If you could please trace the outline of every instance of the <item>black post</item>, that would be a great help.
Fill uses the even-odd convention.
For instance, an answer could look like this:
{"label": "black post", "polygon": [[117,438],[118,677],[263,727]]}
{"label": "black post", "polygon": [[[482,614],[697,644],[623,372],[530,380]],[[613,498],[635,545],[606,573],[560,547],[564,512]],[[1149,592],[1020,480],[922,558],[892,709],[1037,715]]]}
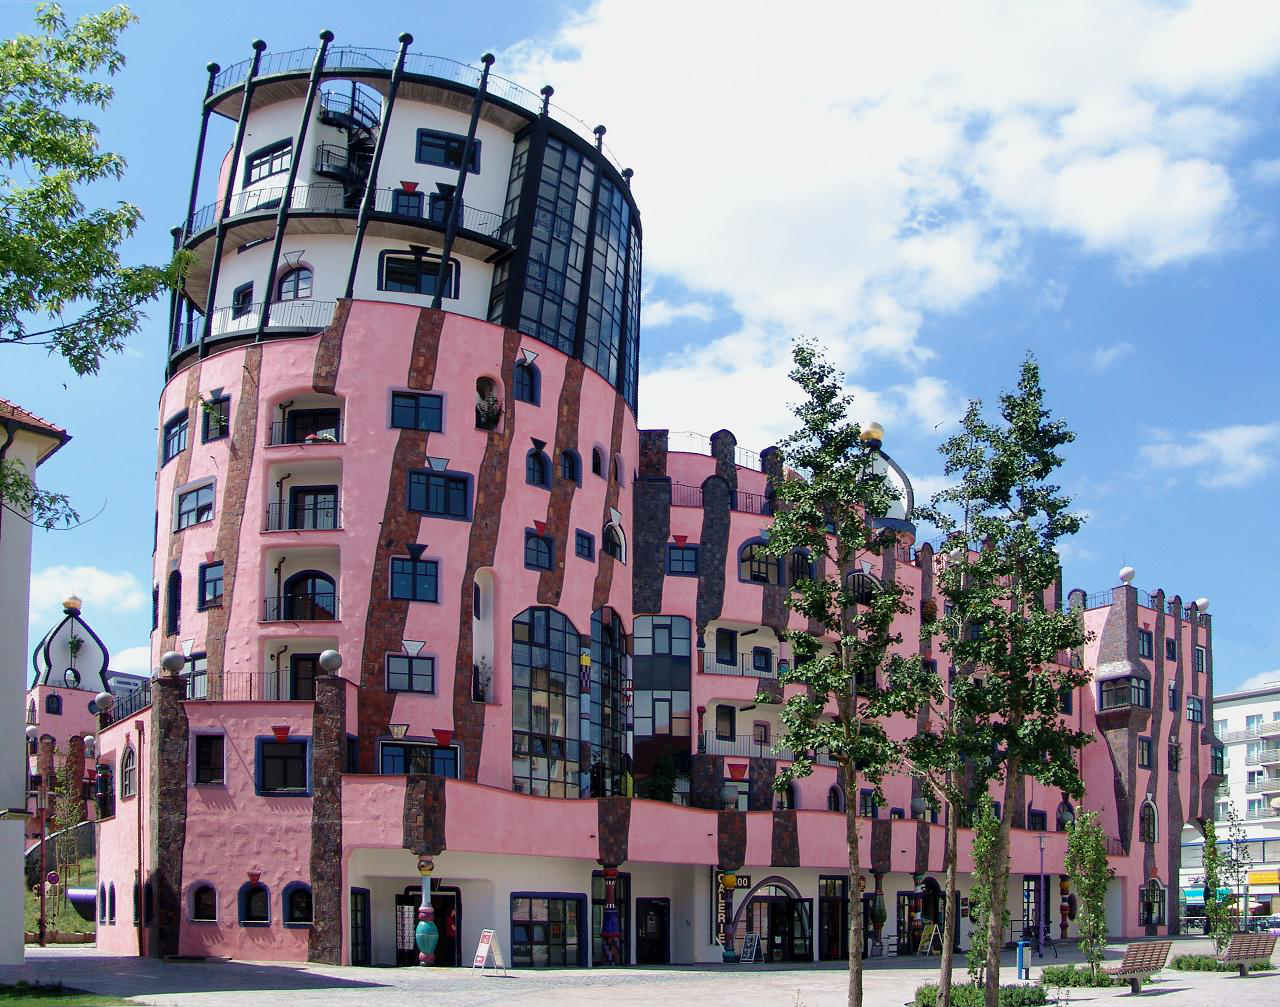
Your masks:
{"label": "black post", "polygon": [[387,97],[383,109],[382,118],[364,194],[359,209],[347,284],[345,290],[344,297],[350,300],[354,295],[354,287],[362,245],[376,194],[377,178],[395,100],[403,73],[403,69],[408,47],[413,41],[413,36],[407,32],[400,35],[398,39],[400,46],[396,62],[391,74]]}
{"label": "black post", "polygon": [[279,263],[285,231],[308,125],[326,58],[328,48],[334,37],[333,32],[326,29],[320,33],[321,43],[317,51],[309,79],[306,97],[297,132],[293,144],[293,152],[285,186],[285,191],[278,209],[275,232],[263,293],[263,303],[257,335],[257,342],[262,340],[269,322],[274,286],[274,279]]}
{"label": "black post", "polygon": [[597,156],[594,162],[595,175],[590,212],[584,246],[583,267],[583,275],[579,297],[573,357],[585,363],[585,334],[588,314],[592,264],[595,253],[595,244],[596,224],[605,160],[603,152],[603,138],[607,128],[599,123],[593,130],[596,140]]}
{"label": "black post", "polygon": [[[630,276],[633,259],[633,250],[631,236],[631,223],[629,218],[627,233],[622,237],[626,240],[627,252],[622,278],[623,294],[621,328],[617,367],[613,382],[615,389],[621,392],[625,385],[625,377],[627,366],[627,335],[630,324]],[[630,190],[630,181],[633,174],[632,168],[623,170],[622,175],[628,194]],[[638,331],[633,336],[638,340]]]}
{"label": "black post", "polygon": [[[169,355],[173,354],[177,346],[177,320],[179,316],[182,294],[177,286],[170,288],[169,319]],[[181,240],[186,226],[171,228],[171,236],[175,255],[181,247]]]}
{"label": "black post", "polygon": [[440,269],[437,275],[436,289],[432,302],[432,309],[441,309],[444,287],[449,278],[449,261],[459,224],[459,218],[462,208],[465,183],[479,119],[487,88],[487,81],[491,67],[495,59],[493,53],[486,53],[481,59],[484,68],[473,102],[468,130],[463,149],[457,184],[449,205]]}
{"label": "black post", "polygon": [[207,340],[210,336],[222,253],[225,242],[225,221],[229,213],[232,193],[239,170],[239,162],[257,74],[260,67],[262,53],[266,47],[265,41],[257,38],[252,44],[254,52],[250,69],[245,82],[241,110],[236,129],[229,169],[221,206],[218,210],[208,292],[206,298],[204,323],[200,344],[200,356],[205,356]]}
{"label": "black post", "polygon": [[[180,228],[176,229],[174,248],[175,252],[179,250],[185,242],[191,228],[198,195],[199,182],[207,136],[208,125],[211,112],[209,101],[213,91],[215,79],[221,68],[216,62],[210,62],[207,66],[208,78],[205,95],[202,101],[201,120],[191,182],[187,214]],[[170,325],[170,354],[177,348],[179,322],[184,294],[181,290],[177,290],[171,302]]]}
{"label": "black post", "polygon": [[549,103],[554,90],[550,84],[542,88],[543,103],[541,114],[531,129],[518,210],[514,230],[510,237],[510,243],[516,250],[523,249],[525,253],[512,256],[506,284],[504,305],[501,323],[506,328],[519,329],[520,309],[527,273],[527,252],[530,246],[538,187],[545,153],[548,130]]}

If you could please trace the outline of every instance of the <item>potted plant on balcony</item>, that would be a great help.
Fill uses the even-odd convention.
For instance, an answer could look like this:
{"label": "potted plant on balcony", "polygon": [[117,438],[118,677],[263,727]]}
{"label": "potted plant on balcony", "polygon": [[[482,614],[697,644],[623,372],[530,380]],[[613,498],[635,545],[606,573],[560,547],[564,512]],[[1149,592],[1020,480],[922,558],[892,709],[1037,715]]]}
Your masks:
{"label": "potted plant on balcony", "polygon": [[476,427],[480,429],[491,430],[495,428],[501,415],[502,405],[494,395],[488,395],[477,399],[475,410],[476,418]]}

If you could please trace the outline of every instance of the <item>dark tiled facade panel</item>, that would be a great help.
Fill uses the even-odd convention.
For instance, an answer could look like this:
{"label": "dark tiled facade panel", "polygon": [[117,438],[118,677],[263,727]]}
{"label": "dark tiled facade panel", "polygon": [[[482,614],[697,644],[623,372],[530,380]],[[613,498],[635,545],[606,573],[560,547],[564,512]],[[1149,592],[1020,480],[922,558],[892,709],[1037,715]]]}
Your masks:
{"label": "dark tiled facade panel", "polygon": [[411,852],[419,855],[436,856],[445,850],[446,797],[447,793],[445,778],[433,775],[408,778],[403,805],[403,847]]}
{"label": "dark tiled facade panel", "polygon": [[723,607],[730,522],[730,486],[721,476],[707,476],[702,485],[703,510],[696,609],[696,632],[701,636],[710,622],[719,617]]}
{"label": "dark tiled facade panel", "polygon": [[870,822],[871,832],[871,870],[878,875],[888,873],[891,869],[892,847],[892,829],[891,820],[875,819]]}
{"label": "dark tiled facade panel", "polygon": [[598,824],[598,862],[604,866],[617,867],[628,860],[631,799],[627,797],[602,797],[597,800]]}
{"label": "dark tiled facade panel", "polygon": [[725,870],[736,870],[742,867],[745,861],[747,837],[746,822],[746,813],[739,811],[719,811],[717,818],[717,833],[718,867]]}
{"label": "dark tiled facade panel", "polygon": [[325,674],[316,677],[311,747],[312,791],[310,874],[313,904],[313,924],[308,934],[308,961],[340,965],[343,932],[342,845],[342,773],[344,766],[346,686],[342,678]]}
{"label": "dark tiled facade panel", "polygon": [[226,637],[238,574],[239,546],[246,507],[250,475],[258,440],[257,428],[260,408],[259,388],[262,365],[262,346],[255,345],[245,351],[239,391],[233,400],[235,410],[223,481],[219,487],[221,494],[219,521],[214,558],[223,562],[223,605],[209,609],[205,638],[209,695],[221,697],[222,693]]}
{"label": "dark tiled facade panel", "polygon": [[[391,598],[388,590],[390,558],[403,553],[406,544],[418,541],[421,516],[405,507],[405,491],[409,470],[421,467],[428,450],[429,432],[402,428],[397,433],[381,526],[373,563],[359,680],[358,707],[359,765],[363,773],[377,772],[377,739],[386,734],[395,698],[385,689],[385,654],[401,652],[409,602]],[[423,308],[418,314],[406,386],[423,391],[432,387],[445,313]],[[469,595],[465,607],[469,631],[471,609]],[[471,676],[469,670],[466,679],[469,700]],[[479,514],[479,485],[477,481],[477,518]]]}
{"label": "dark tiled facade panel", "polygon": [[[621,451],[625,405],[621,396],[616,396],[614,402],[608,463],[608,485],[599,529],[593,531],[598,540],[597,567],[592,599],[592,611],[597,610],[607,604],[611,593],[612,583],[618,561],[603,551],[602,529],[611,521],[611,511],[617,509],[620,493],[619,482],[616,476],[616,461]],[[634,541],[626,543],[628,551],[634,548]],[[624,472],[623,477],[630,480],[630,473]]]}
{"label": "dark tiled facade panel", "polygon": [[668,430],[640,430],[639,435],[639,475],[644,476],[667,476]]}
{"label": "dark tiled facade panel", "polygon": [[914,860],[916,873],[929,873],[931,829],[929,822],[917,820],[916,825]]}
{"label": "dark tiled facade panel", "polygon": [[711,454],[716,463],[716,474],[725,480],[731,490],[736,491],[738,487],[737,476],[737,467],[735,461],[736,438],[730,431],[721,429],[710,436],[710,446]]}
{"label": "dark tiled facade panel", "polygon": [[773,788],[776,775],[776,760],[769,758],[751,757],[749,761],[748,778],[749,782],[748,799],[749,811],[767,811],[773,808],[775,801],[775,792]]}
{"label": "dark tiled facade panel", "polygon": [[566,563],[574,551],[573,530],[570,520],[572,502],[578,483],[561,477],[561,459],[565,451],[578,449],[579,413],[584,365],[576,359],[569,359],[557,406],[557,418],[552,457],[552,485],[546,517],[548,532],[555,544],[555,561],[552,569],[543,571],[538,577],[537,600],[539,605],[555,606],[559,603],[564,581]]}
{"label": "dark tiled facade panel", "polygon": [[475,505],[468,546],[467,563],[460,590],[458,643],[453,680],[452,706],[455,733],[463,752],[462,777],[474,782],[477,778],[484,736],[485,704],[472,701],[472,676],[474,653],[472,604],[475,576],[480,569],[493,566],[501,523],[502,504],[505,497],[512,444],[515,437],[514,380],[515,359],[522,337],[516,330],[506,328],[504,332],[501,367],[502,382],[505,389],[504,422],[501,430],[489,431],[482,460],[475,479]]}
{"label": "dark tiled facade panel", "polygon": [[705,754],[694,754],[691,759],[691,804],[695,807],[707,809],[718,809],[721,804],[721,794],[724,777],[724,756]]}
{"label": "dark tiled facade panel", "polygon": [[342,299],[337,302],[332,322],[320,335],[313,370],[312,388],[317,392],[327,394],[334,394],[340,365],[344,334],[352,303],[350,299]]}
{"label": "dark tiled facade panel", "polygon": [[797,815],[795,810],[777,810],[773,812],[771,843],[771,865],[775,867],[800,867],[798,840]]}
{"label": "dark tiled facade panel", "polygon": [[670,535],[671,483],[670,478],[640,474],[635,484],[633,494],[633,534],[635,542],[633,553],[633,610],[636,614],[660,612],[665,578],[666,550]]}
{"label": "dark tiled facade panel", "polygon": [[187,814],[188,723],[184,703],[186,682],[182,679],[163,675],[152,680],[148,751],[149,798],[153,821],[148,859],[155,903],[154,924],[148,935],[148,949],[151,957],[167,957],[179,953],[179,938],[182,921],[182,880]]}
{"label": "dark tiled facade panel", "polygon": [[[761,624],[773,630],[779,641],[786,629],[788,617],[787,603],[790,592],[784,581],[777,584],[762,584]],[[771,447],[765,449],[761,454],[762,466],[768,477],[771,485],[783,478],[782,458],[777,448]]]}

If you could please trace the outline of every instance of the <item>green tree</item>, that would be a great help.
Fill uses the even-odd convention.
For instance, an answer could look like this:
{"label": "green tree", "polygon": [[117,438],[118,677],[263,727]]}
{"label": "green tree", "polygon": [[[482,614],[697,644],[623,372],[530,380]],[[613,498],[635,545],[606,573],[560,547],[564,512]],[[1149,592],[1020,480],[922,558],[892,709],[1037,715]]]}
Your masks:
{"label": "green tree", "polygon": [[[1084,684],[1088,678],[1059,657],[1087,642],[1079,617],[1045,604],[1061,572],[1056,547],[1061,539],[1078,531],[1082,521],[1069,512],[1070,500],[1051,479],[1063,460],[1057,451],[1075,436],[1046,410],[1038,366],[1029,354],[1022,364],[1017,390],[1000,396],[998,422],[985,419],[981,402],[970,401],[958,432],[941,445],[946,475],[955,482],[935,496],[941,510],[936,517],[948,537],[949,551],[938,578],[962,633],[948,636],[947,645],[958,674],[953,690],[971,719],[969,739],[975,750],[990,753],[980,775],[1003,780],[1005,792],[991,896],[994,908],[1007,905],[1009,830],[1019,802],[1020,778],[1029,774],[1047,786],[1078,796],[1082,790],[1075,755],[1092,737],[1071,729],[1060,713],[1063,692]],[[991,912],[987,921],[986,1007],[998,1007],[1000,950],[1003,943],[1003,913]],[[964,508],[967,521],[963,530],[944,512],[947,506]]]}
{"label": "green tree", "polygon": [[[995,816],[993,803],[988,793],[984,791],[979,794],[973,820],[973,839],[972,846],[973,866],[972,881],[969,895],[971,927],[970,946],[966,956],[967,967],[973,986],[981,985],[987,962],[988,924],[991,916],[993,879],[997,871],[1000,842],[1000,824]],[[1002,908],[1000,927],[1001,932],[1008,916],[1007,908]]]}
{"label": "green tree", "polygon": [[[65,760],[55,771],[53,781],[49,791],[49,812],[57,837],[54,843],[55,866],[60,878],[60,895],[54,902],[50,916],[56,922],[66,901],[66,891],[71,882],[71,869],[79,864],[79,851],[76,827],[86,820],[81,780],[72,773],[72,768]],[[55,749],[55,763],[60,755]]]}
{"label": "green tree", "polygon": [[[901,585],[889,579],[870,592],[862,579],[845,577],[895,545],[894,533],[880,523],[897,494],[877,465],[879,445],[848,417],[851,398],[843,392],[843,376],[808,341],[798,341],[793,352],[794,366],[790,374],[805,396],[793,409],[800,426],[781,446],[784,462],[801,475],[774,481],[777,505],[766,548],[779,562],[807,552],[813,576],[798,578],[790,588],[789,606],[819,632],[789,631],[794,662],[779,680],[807,687],[783,703],[781,745],[795,752],[795,762],[779,771],[775,785],[780,791],[796,778],[810,775],[816,755],[825,751],[839,768],[845,796],[851,898],[856,898],[856,879],[860,876],[858,796],[860,782],[879,791],[882,778],[901,762],[902,746],[885,732],[885,721],[895,714],[914,712],[922,702],[935,697],[919,660],[896,651],[903,638],[892,629],[895,618],[910,611]],[[848,1005],[862,1007],[862,913],[856,904],[850,914]]]}
{"label": "green tree", "polygon": [[1218,841],[1215,820],[1207,819],[1203,822],[1204,841],[1203,854],[1205,914],[1208,932],[1212,934],[1219,952],[1226,948],[1232,934],[1238,931],[1241,912],[1238,903],[1241,898],[1252,862],[1243,825],[1233,804],[1227,803],[1226,841]]}
{"label": "green tree", "polygon": [[[121,70],[125,59],[117,44],[121,32],[136,19],[126,7],[118,6],[68,22],[57,4],[40,4],[34,15],[39,34],[24,34],[0,43],[0,344],[44,348],[63,357],[77,375],[96,374],[105,355],[119,352],[141,321],[144,305],[179,282],[186,258],[178,255],[166,266],[131,266],[121,262],[121,249],[142,220],[138,207],[124,201],[109,208],[86,209],[79,192],[85,187],[122,179],[126,163],[120,155],[100,148],[98,127],[82,111],[107,108],[114,90],[105,80]],[[40,492],[22,467],[9,460],[0,466],[0,500],[46,527],[77,520],[65,496]]]}
{"label": "green tree", "polygon": [[1114,873],[1108,864],[1106,837],[1096,812],[1082,812],[1068,827],[1068,842],[1064,868],[1068,874],[1078,902],[1076,921],[1080,937],[1080,948],[1090,967],[1091,979],[1096,980],[1104,956],[1107,939],[1105,900],[1108,883]]}

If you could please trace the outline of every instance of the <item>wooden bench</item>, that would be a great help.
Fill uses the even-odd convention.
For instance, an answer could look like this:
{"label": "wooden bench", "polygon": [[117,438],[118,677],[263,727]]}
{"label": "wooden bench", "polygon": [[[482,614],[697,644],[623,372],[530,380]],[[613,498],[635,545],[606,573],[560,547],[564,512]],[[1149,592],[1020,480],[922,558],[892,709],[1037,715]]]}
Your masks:
{"label": "wooden bench", "polygon": [[1277,936],[1270,934],[1247,934],[1239,933],[1231,935],[1227,949],[1217,958],[1220,962],[1237,966],[1241,977],[1247,976],[1251,965],[1255,963],[1263,963],[1270,964],[1277,941]]}
{"label": "wooden bench", "polygon": [[1132,995],[1140,992],[1142,982],[1161,970],[1165,967],[1172,945],[1172,941],[1149,941],[1129,944],[1126,949],[1124,957],[1119,966],[1103,969],[1110,978],[1128,980]]}

